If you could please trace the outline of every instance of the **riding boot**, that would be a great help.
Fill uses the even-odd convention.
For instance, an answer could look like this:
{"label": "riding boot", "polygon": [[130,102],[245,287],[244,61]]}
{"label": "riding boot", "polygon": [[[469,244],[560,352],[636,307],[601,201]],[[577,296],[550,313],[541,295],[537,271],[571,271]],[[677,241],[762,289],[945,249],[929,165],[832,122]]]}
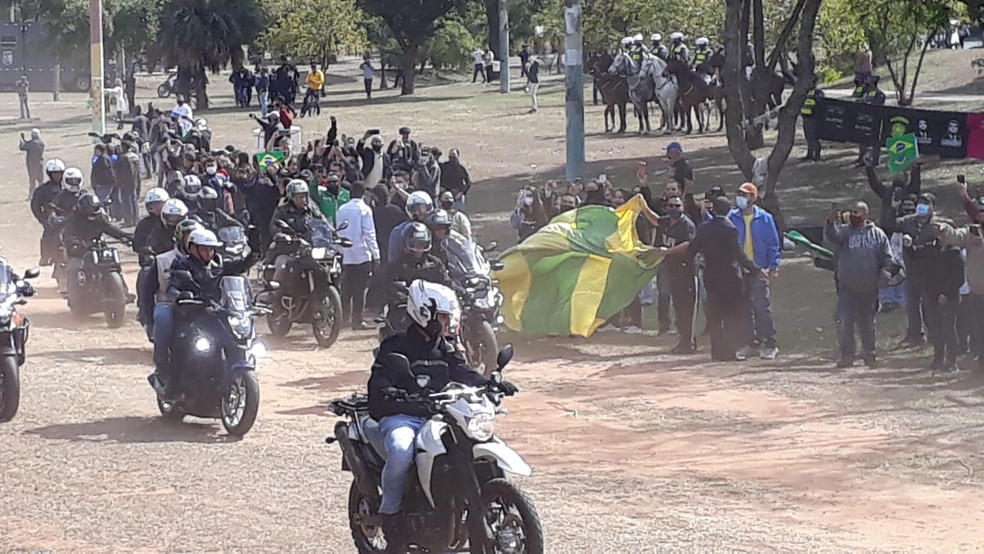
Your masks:
{"label": "riding boot", "polygon": [[406,554],[409,541],[409,534],[405,518],[402,513],[396,513],[394,514],[379,514],[383,519],[382,528],[387,544],[386,554]]}

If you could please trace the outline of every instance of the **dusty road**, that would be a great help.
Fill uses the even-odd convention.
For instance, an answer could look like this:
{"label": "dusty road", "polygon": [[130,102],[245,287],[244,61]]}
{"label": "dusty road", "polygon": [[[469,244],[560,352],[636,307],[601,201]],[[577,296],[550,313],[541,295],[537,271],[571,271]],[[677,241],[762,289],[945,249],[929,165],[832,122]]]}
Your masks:
{"label": "dusty road", "polygon": [[[834,371],[814,357],[785,353],[776,363],[724,366],[662,354],[673,344],[670,338],[599,335],[589,341],[513,337],[519,355],[509,375],[522,389],[499,424],[502,435],[534,465],[534,475],[521,483],[538,505],[550,553],[938,551],[980,550],[984,539],[978,528],[983,412],[977,375],[935,376],[899,360],[878,371]],[[135,321],[111,333],[100,319],[74,320],[48,278],[39,280],[40,296],[26,307],[34,322],[20,415],[0,429],[0,551],[89,552],[145,551],[352,552],[345,515],[348,475],[341,473],[338,450],[322,442],[335,421],[324,412],[325,401],[364,388],[373,334],[345,332],[330,352],[316,350],[313,340],[298,333],[259,368],[262,402],[258,424],[243,441],[229,441],[216,423],[190,420],[178,427],[160,421],[145,376],[150,370],[150,348]],[[470,204],[484,237],[507,238],[501,220],[519,180],[553,171],[563,152],[562,95],[547,94],[538,120],[521,117],[525,99],[484,93],[473,99],[479,87],[457,85],[428,91],[402,105],[383,97],[375,110],[362,110],[355,93],[334,98],[340,121],[357,129],[410,123],[426,142],[446,148],[458,145],[478,184]],[[0,253],[22,268],[35,262],[38,231],[26,208],[23,163],[14,157],[0,179]],[[81,165],[89,155],[80,100],[38,107],[51,153]],[[632,159],[653,156],[666,140],[652,137],[639,140],[591,138],[591,159],[632,172]],[[249,127],[240,111],[208,116],[219,143],[244,143]],[[0,151],[12,152],[20,127],[0,130]],[[687,141],[689,150],[721,147],[720,136]],[[782,278],[795,281],[812,269],[791,263]],[[779,319],[824,309],[789,305]],[[14,97],[0,96],[0,109],[15,110]],[[598,127],[600,116],[591,108],[588,128]]]}

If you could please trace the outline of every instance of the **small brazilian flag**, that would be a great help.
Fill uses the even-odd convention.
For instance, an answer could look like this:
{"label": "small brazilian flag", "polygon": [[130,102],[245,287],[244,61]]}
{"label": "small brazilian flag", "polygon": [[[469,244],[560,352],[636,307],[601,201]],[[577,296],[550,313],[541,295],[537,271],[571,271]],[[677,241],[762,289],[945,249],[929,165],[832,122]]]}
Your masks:
{"label": "small brazilian flag", "polygon": [[286,158],[286,153],[282,151],[278,151],[274,151],[264,152],[256,154],[256,159],[260,170],[265,170],[268,165],[274,163],[282,163]]}
{"label": "small brazilian flag", "polygon": [[559,215],[547,225],[518,245],[504,252],[500,259],[505,268],[495,274],[504,298],[503,314],[508,328],[525,333],[589,336],[607,320],[629,305],[652,278],[664,256],[662,251],[641,243],[634,226],[646,202],[638,195],[615,210],[600,206],[588,206]]}
{"label": "small brazilian flag", "polygon": [[916,162],[919,156],[918,149],[918,144],[914,133],[890,136],[886,141],[887,155],[887,166],[891,174],[895,174],[903,171]]}

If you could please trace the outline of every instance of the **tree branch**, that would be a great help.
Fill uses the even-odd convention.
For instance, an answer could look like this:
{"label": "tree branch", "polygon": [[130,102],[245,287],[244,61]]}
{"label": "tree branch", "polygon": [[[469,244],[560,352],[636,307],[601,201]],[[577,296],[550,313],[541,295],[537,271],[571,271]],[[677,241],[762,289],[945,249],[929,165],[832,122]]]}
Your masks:
{"label": "tree branch", "polygon": [[785,46],[799,22],[801,13],[807,0],[797,0],[789,17],[786,21],[773,50],[770,54],[766,66],[769,72],[773,72],[780,57],[785,50]]}

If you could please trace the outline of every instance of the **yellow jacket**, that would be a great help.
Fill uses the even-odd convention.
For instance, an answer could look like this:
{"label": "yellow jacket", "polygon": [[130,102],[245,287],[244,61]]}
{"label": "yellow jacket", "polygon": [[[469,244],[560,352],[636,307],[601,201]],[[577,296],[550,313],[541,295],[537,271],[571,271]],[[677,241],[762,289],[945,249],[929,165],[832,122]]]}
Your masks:
{"label": "yellow jacket", "polygon": [[325,78],[323,72],[319,70],[308,73],[307,78],[307,88],[315,90],[321,90],[323,86]]}

